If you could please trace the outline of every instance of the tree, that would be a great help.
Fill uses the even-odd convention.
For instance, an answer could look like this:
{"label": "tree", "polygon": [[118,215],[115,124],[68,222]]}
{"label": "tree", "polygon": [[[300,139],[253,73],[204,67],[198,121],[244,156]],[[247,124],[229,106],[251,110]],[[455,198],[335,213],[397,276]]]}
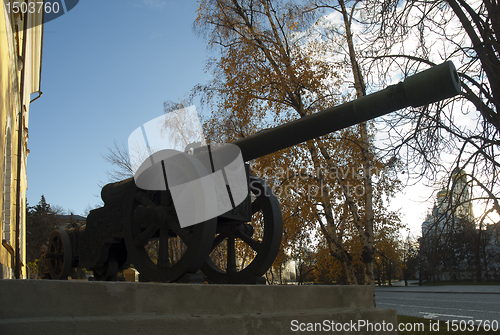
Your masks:
{"label": "tree", "polygon": [[[325,239],[323,238],[318,244],[316,248],[316,253],[315,268],[313,274],[315,279],[315,283],[328,285],[330,284],[345,285],[347,284],[341,263],[331,255],[329,248]],[[361,265],[358,257],[353,257],[352,265],[356,274],[359,274]],[[350,254],[356,255],[356,252],[348,249]]]}
{"label": "tree", "polygon": [[[402,265],[401,261],[403,254],[400,241],[400,229],[403,227],[399,224],[389,226],[387,225],[382,229],[375,229],[376,234],[375,237],[376,245],[375,266],[377,267],[376,276],[380,287],[382,281],[388,280],[388,285],[391,285],[391,280],[399,276]],[[393,220],[397,220],[397,218],[393,218]]]}
{"label": "tree", "polygon": [[[364,217],[361,217],[358,209],[351,205],[350,209],[354,217],[355,226],[358,231],[363,250],[362,255],[362,260],[364,264],[364,282],[372,286],[374,282],[374,259],[375,255],[374,242],[374,228],[373,193],[372,176],[370,172],[371,168],[371,160],[370,155],[374,153],[370,151],[371,142],[374,140],[369,138],[367,122],[363,122],[359,124],[359,138],[357,141],[361,154],[361,163],[363,170],[363,185],[365,189],[364,196]],[[357,59],[357,53],[354,45],[352,29],[352,20],[355,9],[356,2],[349,10],[343,0],[338,0],[336,6],[328,4],[331,2],[326,2],[313,3],[314,7],[319,8],[325,7],[338,11],[342,16],[344,27],[343,36],[347,45],[347,56],[348,54],[357,99],[366,95],[366,86]],[[348,194],[346,194],[346,200],[348,201]]]}
{"label": "tree", "polygon": [[[435,224],[425,231],[421,239],[420,250],[423,262],[422,272],[428,281],[441,280],[443,272],[447,272],[451,280],[471,279],[474,274],[474,270],[477,265],[478,255],[475,248],[477,232],[472,222],[462,219],[457,219],[455,223],[452,227]],[[480,282],[480,278],[476,278]]]}
{"label": "tree", "polygon": [[389,155],[403,158],[408,166],[408,170],[416,172],[416,177],[424,176],[431,181],[439,181],[438,174],[446,174],[452,184],[451,171],[455,168],[468,171],[475,202],[485,209],[483,213],[478,213],[480,217],[491,209],[500,215],[498,180],[498,154],[500,122],[499,108],[500,104],[500,6],[497,1],[484,0],[478,1],[450,0],[431,1],[427,0],[411,1],[386,0],[364,2],[362,19],[369,27],[371,45],[363,54],[366,65],[380,81],[391,77],[395,68],[408,73],[449,60],[455,61],[462,84],[462,93],[460,97],[419,109],[405,110],[387,120],[390,131]]}
{"label": "tree", "polygon": [[114,169],[110,171],[107,171],[108,179],[109,182],[116,182],[133,177],[133,171],[128,150],[123,143],[120,146],[115,140],[113,143],[113,147],[107,147],[107,153],[102,156],[103,159],[114,167]]}
{"label": "tree", "polygon": [[58,209],[59,208],[53,209],[46,201],[44,196],[42,195],[40,200],[37,205],[31,207],[27,205],[26,222],[26,258],[27,262],[35,262],[38,258],[40,254],[40,250],[42,246],[47,244],[50,235],[53,230],[57,229],[57,215],[62,214],[62,210]]}
{"label": "tree", "polygon": [[417,240],[413,236],[408,235],[406,239],[403,241],[402,248],[402,260],[401,260],[403,268],[402,270],[403,278],[406,287],[408,285],[408,279],[415,278],[418,271],[419,256]]}
{"label": "tree", "polygon": [[[298,5],[294,2],[206,0],[200,3],[196,25],[199,32],[207,39],[209,46],[217,50],[218,56],[210,61],[208,67],[213,79],[209,84],[197,87],[197,91],[203,94],[203,101],[213,107],[212,118],[205,124],[210,141],[227,142],[252,134],[265,128],[306,116],[337,103],[340,92],[335,90],[341,83],[339,71],[344,69],[327,57],[333,52],[330,45],[313,36],[307,28],[312,23],[309,8]],[[362,281],[367,284],[373,283],[373,227],[375,220],[380,220],[386,211],[382,198],[391,195],[397,187],[397,180],[390,178],[391,167],[382,163],[370,144],[374,137],[374,128],[367,123],[356,127],[308,141],[302,144],[256,160],[251,165],[252,171],[268,179],[283,204],[285,223],[285,247],[295,248],[298,244],[294,238],[302,238],[298,232],[319,226],[328,246],[330,254],[340,262],[346,283],[354,285],[358,282],[347,243],[362,250],[357,256],[363,261],[364,274]],[[370,184],[375,169],[378,173],[376,186]]]}
{"label": "tree", "polygon": [[298,285],[303,285],[304,282],[313,277],[313,274],[316,269],[316,264],[315,256],[313,251],[305,247],[302,247],[297,250],[295,256],[294,254],[292,258],[295,260],[296,278]]}

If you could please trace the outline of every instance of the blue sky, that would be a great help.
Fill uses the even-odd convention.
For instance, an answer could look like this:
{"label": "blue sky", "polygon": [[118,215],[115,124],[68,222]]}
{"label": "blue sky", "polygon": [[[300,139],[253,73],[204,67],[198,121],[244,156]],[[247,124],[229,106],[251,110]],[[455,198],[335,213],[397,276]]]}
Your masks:
{"label": "blue sky", "polygon": [[205,82],[208,78],[204,71],[204,64],[209,54],[206,48],[206,43],[193,32],[192,26],[196,16],[197,1],[146,0],[86,0],[80,2],[73,10],[45,25],[44,38],[41,89],[44,95],[30,106],[29,128],[28,185],[27,197],[30,205],[35,205],[43,194],[49,204],[59,206],[76,214],[84,214],[85,209],[100,202],[100,185],[109,182],[106,172],[113,168],[102,157],[115,140],[119,143],[126,143],[131,132],[145,122],[162,114],[164,100],[180,100],[195,84]]}

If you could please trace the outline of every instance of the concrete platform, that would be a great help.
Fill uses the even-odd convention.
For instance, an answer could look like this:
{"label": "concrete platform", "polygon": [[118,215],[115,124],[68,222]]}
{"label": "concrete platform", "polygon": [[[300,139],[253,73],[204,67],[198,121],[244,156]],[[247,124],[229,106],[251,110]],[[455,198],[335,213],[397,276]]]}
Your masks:
{"label": "concrete platform", "polygon": [[0,334],[10,335],[23,334],[189,334],[307,334],[331,332],[338,334],[397,334],[396,330],[390,333],[391,326],[397,330],[397,316],[395,310],[374,308],[372,302],[373,288],[365,286],[288,286],[175,284],[33,280],[0,280]]}

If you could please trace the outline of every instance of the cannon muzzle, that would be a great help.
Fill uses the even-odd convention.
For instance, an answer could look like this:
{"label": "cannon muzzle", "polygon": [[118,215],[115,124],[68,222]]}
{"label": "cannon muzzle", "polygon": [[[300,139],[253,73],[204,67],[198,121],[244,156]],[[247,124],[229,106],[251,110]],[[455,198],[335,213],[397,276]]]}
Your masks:
{"label": "cannon muzzle", "polygon": [[461,87],[457,72],[452,62],[449,61],[406,78],[403,82],[390,86],[383,90],[360,98],[342,105],[336,106],[271,129],[260,132],[232,143],[240,148],[244,161],[249,161],[254,159],[330,133],[389,113],[407,107],[418,107],[452,97],[460,93]]}

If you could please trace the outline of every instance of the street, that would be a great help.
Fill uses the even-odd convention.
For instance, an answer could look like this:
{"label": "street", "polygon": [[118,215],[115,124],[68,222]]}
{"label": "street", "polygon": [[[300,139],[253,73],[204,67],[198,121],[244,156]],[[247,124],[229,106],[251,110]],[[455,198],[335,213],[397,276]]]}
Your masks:
{"label": "street", "polygon": [[447,286],[441,286],[375,287],[376,305],[380,308],[387,308],[396,309],[399,315],[403,315],[421,317],[429,319],[442,320],[472,320],[477,323],[480,320],[491,322],[495,319],[500,325],[500,286],[478,285],[451,285]]}

